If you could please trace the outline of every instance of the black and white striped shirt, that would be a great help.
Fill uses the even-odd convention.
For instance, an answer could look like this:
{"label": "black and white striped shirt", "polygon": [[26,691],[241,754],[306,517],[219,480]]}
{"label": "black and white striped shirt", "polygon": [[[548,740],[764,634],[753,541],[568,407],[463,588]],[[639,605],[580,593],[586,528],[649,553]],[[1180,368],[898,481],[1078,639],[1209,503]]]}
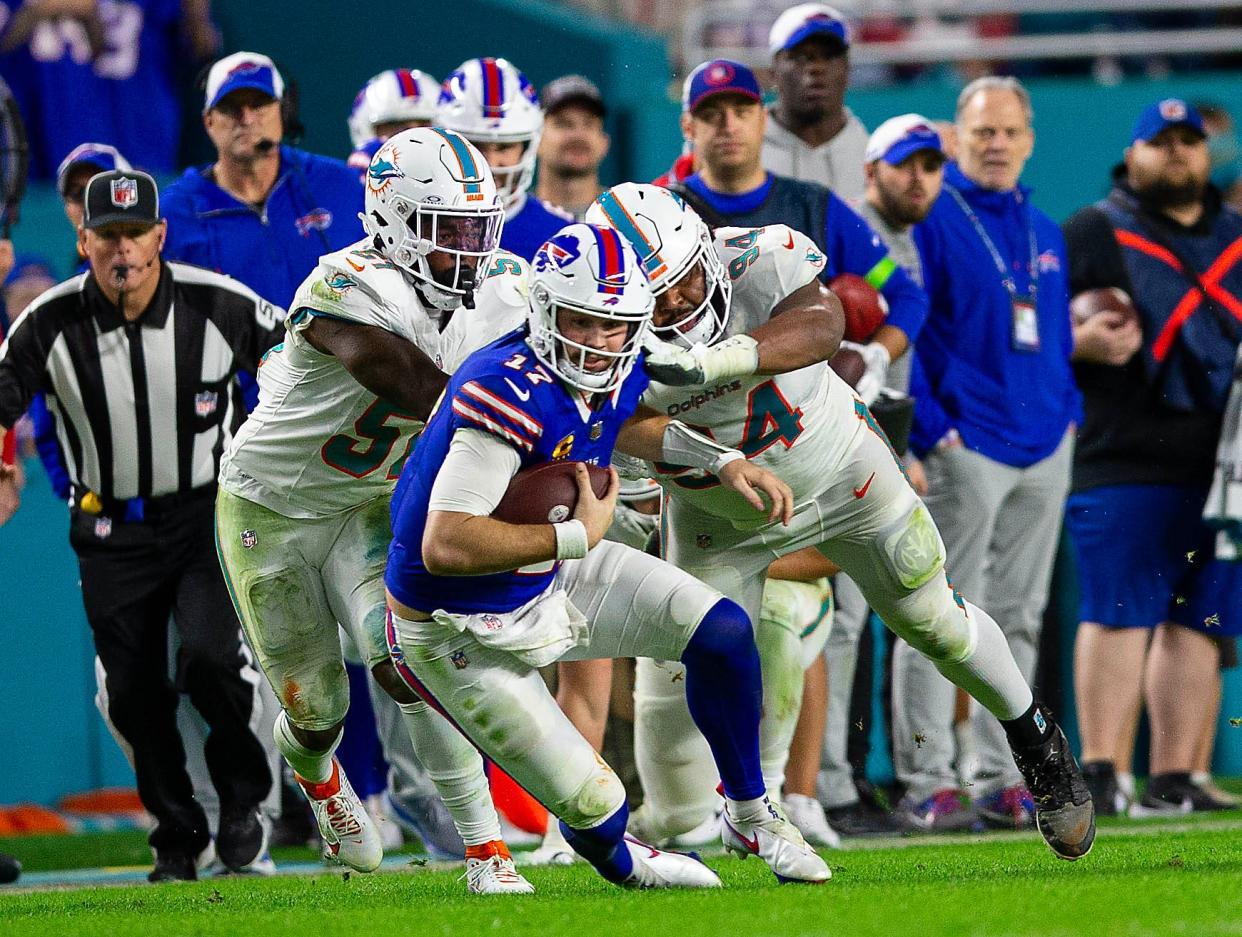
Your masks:
{"label": "black and white striped shirt", "polygon": [[10,428],[28,407],[34,394],[43,392],[55,421],[62,457],[73,485],[112,500],[155,497],[194,489],[215,483],[220,456],[246,415],[236,372],[241,369],[256,373],[262,354],[282,337],[284,313],[236,280],[195,266],[164,261],[155,297],[139,319],[127,323],[118,308],[108,300],[89,271],[62,283],[40,296],[17,320],[0,350],[0,427]]}

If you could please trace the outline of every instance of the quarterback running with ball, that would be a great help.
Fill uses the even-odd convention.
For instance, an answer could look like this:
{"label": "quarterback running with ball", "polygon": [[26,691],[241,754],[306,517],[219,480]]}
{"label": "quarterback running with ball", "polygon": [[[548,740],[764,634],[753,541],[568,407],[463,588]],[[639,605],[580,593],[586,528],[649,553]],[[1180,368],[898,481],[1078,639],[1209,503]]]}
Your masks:
{"label": "quarterback running with ball", "polygon": [[[776,558],[813,546],[852,577],[884,622],[1002,720],[1014,757],[1037,803],[1039,830],[1058,857],[1075,860],[1090,849],[1095,830],[1093,805],[1064,735],[1045,709],[1035,702],[994,619],[953,590],[944,570],[944,548],[936,525],[906,479],[901,464],[862,400],[825,363],[840,342],[841,322],[816,301],[824,258],[809,239],[785,226],[709,229],[693,210],[674,194],[655,186],[626,183],[604,193],[586,214],[589,222],[614,226],[639,252],[656,294],[652,343],[644,363],[652,381],[643,403],[687,423],[779,476],[794,492],[795,518],[789,526],[770,523],[757,515],[711,472],[655,463],[656,477],[665,487],[665,552],[671,562],[736,600],[753,620],[758,614],[767,568]],[[711,813],[717,776],[687,712],[681,662],[657,659],[639,662],[636,691],[636,751],[646,794],[641,831],[657,840],[688,831]],[[791,712],[765,714],[765,774],[769,791],[777,795],[797,706]],[[770,674],[801,675],[800,644],[794,634],[758,641],[764,652],[765,694]]]}
{"label": "quarterback running with ball", "polygon": [[[391,612],[389,636],[394,664],[409,684],[446,714],[476,745],[556,816],[570,845],[608,881],[627,887],[718,887],[719,877],[694,857],[658,850],[627,837],[626,793],[619,779],[557,706],[536,669],[557,660],[652,656],[685,663],[688,709],[713,754],[726,801],[726,846],[762,857],[781,879],[814,882],[829,879],[829,869],[768,797],[759,765],[760,673],[750,620],[737,604],[679,569],[626,545],[602,539],[611,522],[620,482],[613,470],[604,496],[594,496],[583,463],[608,466],[615,446],[637,457],[711,470],[761,524],[783,524],[792,506],[786,485],[741,455],[638,403],[649,382],[639,362],[655,299],[633,248],[613,230],[575,223],[538,249],[530,278],[528,324],[475,353],[456,371],[402,474],[393,501],[393,538],[386,577]],[[559,523],[513,524],[491,516],[519,470],[560,460],[574,461],[579,493],[573,516]]]}

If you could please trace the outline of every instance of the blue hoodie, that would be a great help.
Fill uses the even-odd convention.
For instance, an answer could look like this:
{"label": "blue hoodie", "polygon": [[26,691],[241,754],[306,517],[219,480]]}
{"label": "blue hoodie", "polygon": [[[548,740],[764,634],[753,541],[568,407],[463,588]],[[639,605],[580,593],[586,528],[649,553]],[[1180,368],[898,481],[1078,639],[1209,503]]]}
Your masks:
{"label": "blue hoodie", "polygon": [[1073,344],[1068,300],[1068,268],[1064,240],[1058,225],[1030,203],[1030,190],[1022,186],[1005,193],[985,189],[968,180],[954,163],[946,166],[945,187],[954,186],[974,212],[1001,255],[1020,294],[1030,296],[1028,219],[1034,230],[1038,257],[1037,292],[1038,351],[1014,349],[1012,300],[998,272],[995,261],[964,211],[947,190],[939,197],[927,219],[913,229],[931,309],[916,343],[917,365],[912,372],[911,394],[917,398],[911,446],[921,457],[954,427],[967,447],[1003,464],[1024,468],[1044,459],[1056,449],[1071,422],[1079,419],[1080,399],[1069,363]]}
{"label": "blue hoodie", "polygon": [[358,215],[363,209],[363,191],[357,171],[338,161],[283,145],[280,150],[280,174],[261,210],[241,202],[218,186],[208,174],[208,167],[190,168],[162,193],[162,208],[169,227],[163,255],[166,259],[188,262],[232,276],[272,303],[286,309],[299,285],[313,270],[321,255],[337,251],[364,236]]}

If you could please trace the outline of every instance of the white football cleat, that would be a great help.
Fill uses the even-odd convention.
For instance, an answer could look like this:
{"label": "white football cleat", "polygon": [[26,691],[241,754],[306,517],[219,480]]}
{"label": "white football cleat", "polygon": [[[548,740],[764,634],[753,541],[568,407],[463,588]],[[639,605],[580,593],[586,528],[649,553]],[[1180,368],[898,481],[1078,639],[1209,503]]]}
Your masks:
{"label": "white football cleat", "polygon": [[727,806],[721,820],[721,835],[724,846],[744,858],[749,855],[756,855],[763,859],[781,882],[823,883],[831,878],[831,871],[822,858],[809,846],[800,832],[784,815],[778,807],[765,797],[765,812],[759,818],[745,821],[732,818]]}
{"label": "white football cleat", "polygon": [[517,870],[506,846],[502,841],[493,841],[478,847],[468,847],[468,851],[478,853],[466,857],[466,871],[464,876],[469,893],[484,895],[513,894],[534,894],[535,888]]}
{"label": "white football cleat", "polygon": [[328,856],[358,871],[369,872],[379,867],[383,857],[383,849],[379,833],[341,768],[337,759],[333,757],[331,778],[321,783],[311,782],[295,774],[297,780],[313,809]]}
{"label": "white football cleat", "polygon": [[826,817],[823,807],[816,798],[798,794],[786,794],[782,805],[790,822],[800,831],[807,842],[813,846],[837,849],[841,848],[841,837],[831,826]]}
{"label": "white football cleat", "polygon": [[626,835],[625,843],[633,861],[633,870],[629,877],[621,883],[623,887],[640,889],[659,888],[716,888],[722,885],[718,876],[697,857],[680,853],[659,850]]}

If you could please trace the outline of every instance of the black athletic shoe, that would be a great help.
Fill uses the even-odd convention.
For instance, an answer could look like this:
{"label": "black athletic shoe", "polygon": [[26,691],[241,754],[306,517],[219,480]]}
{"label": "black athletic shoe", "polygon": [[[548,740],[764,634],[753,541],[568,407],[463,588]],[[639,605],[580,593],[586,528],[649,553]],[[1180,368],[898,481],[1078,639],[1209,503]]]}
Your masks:
{"label": "black athletic shoe", "polygon": [[14,857],[8,854],[0,853],[0,884],[9,884],[18,880],[22,868],[20,862]]}
{"label": "black athletic shoe", "polygon": [[1036,805],[1036,824],[1048,845],[1058,857],[1074,861],[1090,852],[1096,831],[1095,813],[1090,792],[1062,730],[1053,721],[1051,715],[1041,707],[1040,711],[1052,728],[1052,733],[1043,743],[1029,747],[1011,747],[1012,754]]}
{"label": "black athletic shoe", "polygon": [[898,836],[904,831],[898,818],[891,813],[873,807],[860,801],[851,804],[825,809],[825,815],[831,827],[842,837],[871,837]]}
{"label": "black athletic shoe", "polygon": [[225,867],[234,872],[241,871],[266,853],[268,835],[257,807],[222,809],[216,841],[216,849],[218,857]]}
{"label": "black athletic shoe", "polygon": [[1095,761],[1082,764],[1082,773],[1096,809],[1097,816],[1117,816],[1118,787],[1114,765],[1107,761]]}
{"label": "black athletic shoe", "polygon": [[194,856],[179,852],[165,851],[157,853],[154,869],[148,874],[148,881],[154,883],[174,881],[197,881],[197,870]]}
{"label": "black athletic shoe", "polygon": [[1131,809],[1131,816],[1136,818],[1165,817],[1199,811],[1205,812],[1235,809],[1233,804],[1215,799],[1209,792],[1191,782],[1186,772],[1151,776],[1142,797]]}

